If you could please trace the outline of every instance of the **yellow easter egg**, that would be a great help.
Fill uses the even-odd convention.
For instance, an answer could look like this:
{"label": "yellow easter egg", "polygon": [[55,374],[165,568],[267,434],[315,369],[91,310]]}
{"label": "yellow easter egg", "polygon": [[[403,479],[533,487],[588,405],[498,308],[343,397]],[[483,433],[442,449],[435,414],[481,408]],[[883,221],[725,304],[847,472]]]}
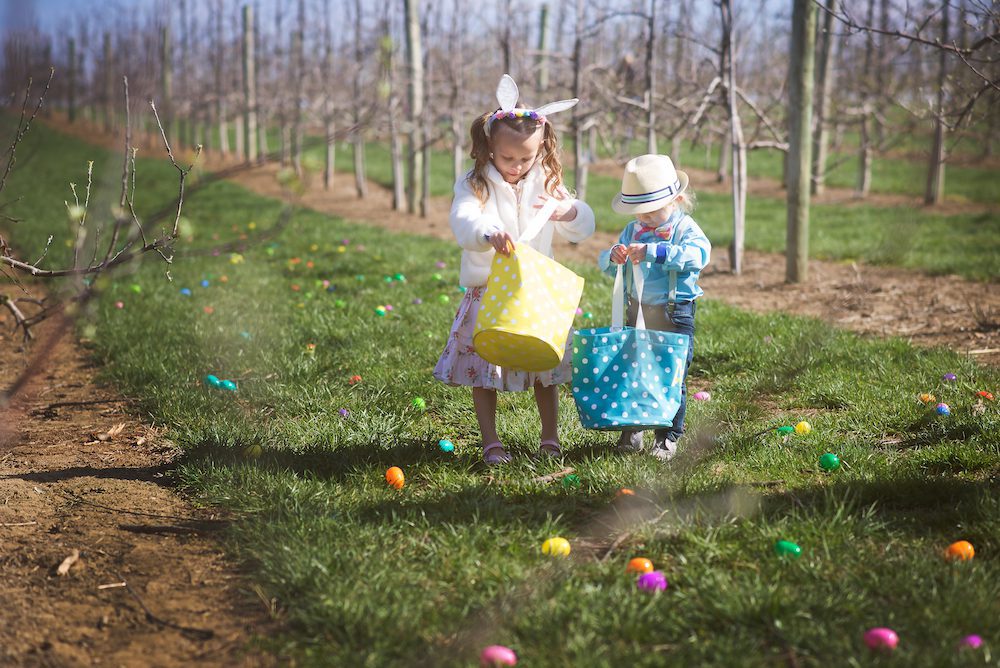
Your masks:
{"label": "yellow easter egg", "polygon": [[552,537],[543,542],[542,549],[543,553],[550,556],[569,556],[571,549],[569,542],[565,538],[559,537]]}
{"label": "yellow easter egg", "polygon": [[810,433],[812,428],[808,422],[804,421],[800,421],[799,423],[795,425],[795,432],[800,435],[805,435]]}

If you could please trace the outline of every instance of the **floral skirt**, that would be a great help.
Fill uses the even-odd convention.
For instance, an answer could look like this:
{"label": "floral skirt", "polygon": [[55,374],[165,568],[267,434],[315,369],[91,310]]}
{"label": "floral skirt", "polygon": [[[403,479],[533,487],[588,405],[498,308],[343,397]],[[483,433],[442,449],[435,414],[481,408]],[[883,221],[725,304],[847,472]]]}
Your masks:
{"label": "floral skirt", "polygon": [[446,345],[435,367],[433,374],[436,379],[453,386],[468,386],[507,391],[523,391],[533,388],[537,382],[545,387],[570,382],[572,374],[572,330],[567,338],[566,349],[561,362],[556,368],[543,372],[514,371],[490,363],[476,354],[472,340],[478,313],[485,285],[468,289],[459,307]]}

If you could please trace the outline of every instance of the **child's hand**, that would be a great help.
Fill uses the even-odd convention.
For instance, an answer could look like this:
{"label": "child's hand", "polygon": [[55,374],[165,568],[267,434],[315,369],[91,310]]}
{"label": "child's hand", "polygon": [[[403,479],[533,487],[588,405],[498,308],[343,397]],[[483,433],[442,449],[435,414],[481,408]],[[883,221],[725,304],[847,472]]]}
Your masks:
{"label": "child's hand", "polygon": [[613,263],[618,264],[624,264],[628,258],[628,247],[622,244],[616,244],[611,251],[610,258]]}
{"label": "child's hand", "polygon": [[638,264],[646,259],[647,251],[646,244],[640,243],[633,243],[628,248],[628,256],[634,264]]}
{"label": "child's hand", "polygon": [[505,256],[509,256],[513,245],[513,238],[505,231],[496,231],[491,234],[489,240],[495,251]]}
{"label": "child's hand", "polygon": [[[556,192],[555,198],[561,202],[557,207],[550,218],[552,220],[567,222],[574,220],[577,214],[576,209],[570,200],[569,193],[564,188],[560,187]],[[538,202],[533,207],[537,210],[542,208],[550,197],[544,193],[539,196]]]}

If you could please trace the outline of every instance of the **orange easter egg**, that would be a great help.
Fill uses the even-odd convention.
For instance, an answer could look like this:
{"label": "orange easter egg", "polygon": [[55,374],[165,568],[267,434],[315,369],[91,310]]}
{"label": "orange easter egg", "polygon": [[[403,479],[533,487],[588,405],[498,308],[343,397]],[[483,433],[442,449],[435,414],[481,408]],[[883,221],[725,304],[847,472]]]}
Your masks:
{"label": "orange easter egg", "polygon": [[396,489],[401,489],[404,485],[405,479],[402,469],[396,466],[393,466],[386,471],[385,477],[388,484]]}
{"label": "orange easter egg", "polygon": [[635,496],[635,492],[631,489],[627,488],[622,488],[617,492],[616,496],[620,497],[623,496]]}
{"label": "orange easter egg", "polygon": [[970,560],[974,557],[975,553],[973,546],[970,542],[964,540],[955,542],[948,546],[945,552],[946,558],[950,560],[958,560],[965,561]]}
{"label": "orange easter egg", "polygon": [[628,563],[626,570],[627,573],[651,573],[654,569],[653,563],[649,559],[641,557],[636,557],[631,559]]}

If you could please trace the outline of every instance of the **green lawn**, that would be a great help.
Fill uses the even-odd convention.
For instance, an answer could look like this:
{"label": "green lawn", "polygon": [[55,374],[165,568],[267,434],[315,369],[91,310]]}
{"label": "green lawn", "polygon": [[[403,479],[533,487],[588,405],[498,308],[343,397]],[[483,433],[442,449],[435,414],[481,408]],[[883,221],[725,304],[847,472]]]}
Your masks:
{"label": "green lawn", "polygon": [[[970,665],[995,660],[984,653],[958,653],[955,645],[964,634],[979,633],[992,648],[1000,641],[1000,407],[990,402],[977,414],[974,391],[1000,392],[1000,374],[944,350],[916,350],[902,341],[864,339],[811,319],[755,315],[706,300],[700,307],[692,383],[712,391],[713,401],[692,404],[679,458],[669,465],[608,450],[615,436],[582,430],[565,391],[560,422],[566,461],[533,463],[525,456],[537,446],[537,416],[529,394],[503,395],[501,434],[518,456],[514,465],[488,472],[480,464],[469,391],[444,387],[429,376],[457,306],[458,248],[426,237],[386,237],[376,228],[302,211],[275,243],[247,251],[241,264],[222,256],[177,256],[168,283],[162,263],[148,261],[135,274],[108,284],[81,329],[107,381],[135,400],[186,452],[174,479],[196,502],[231,509],[238,518],[224,538],[232,556],[278,605],[284,630],[260,642],[300,665],[472,665],[482,645],[509,644],[528,666],[711,665]],[[58,229],[57,200],[73,164],[104,153],[41,133],[10,184],[21,212],[52,216],[48,229],[25,225],[14,232],[24,245]],[[198,245],[273,220],[279,204],[218,182],[191,196],[186,211]],[[668,591],[653,596],[637,591],[624,564],[637,554],[651,558],[671,582]],[[609,320],[609,281],[589,267],[575,267],[588,279],[583,305],[601,325]],[[891,626],[902,638],[893,662],[870,656],[860,637],[871,626]],[[141,200],[152,208],[172,191],[169,167],[145,162]],[[530,480],[567,464],[576,468],[583,484],[578,490]],[[959,538],[972,541],[978,554],[971,563],[947,564],[940,551]],[[575,550],[567,561],[544,557],[539,545],[553,534],[568,537]],[[804,548],[799,560],[779,561],[771,548],[777,539],[793,540]],[[916,398],[931,391],[953,408],[951,418],[939,418]],[[819,470],[817,459],[827,450],[839,454],[847,466],[830,475]],[[813,433],[786,439],[769,428],[809,420]],[[398,492],[386,486],[383,474],[393,464],[405,469],[408,485]],[[235,394],[207,388],[201,380],[209,373],[238,382]],[[605,561],[599,560],[614,534],[633,531]],[[437,450],[441,437],[457,443],[455,455]],[[388,317],[377,317],[373,308],[390,302],[395,308]],[[638,497],[615,499],[620,487],[634,488]],[[426,399],[426,412],[412,407],[415,397]],[[953,385],[940,380],[947,371],[959,376]],[[398,272],[408,280],[385,282]]]}

